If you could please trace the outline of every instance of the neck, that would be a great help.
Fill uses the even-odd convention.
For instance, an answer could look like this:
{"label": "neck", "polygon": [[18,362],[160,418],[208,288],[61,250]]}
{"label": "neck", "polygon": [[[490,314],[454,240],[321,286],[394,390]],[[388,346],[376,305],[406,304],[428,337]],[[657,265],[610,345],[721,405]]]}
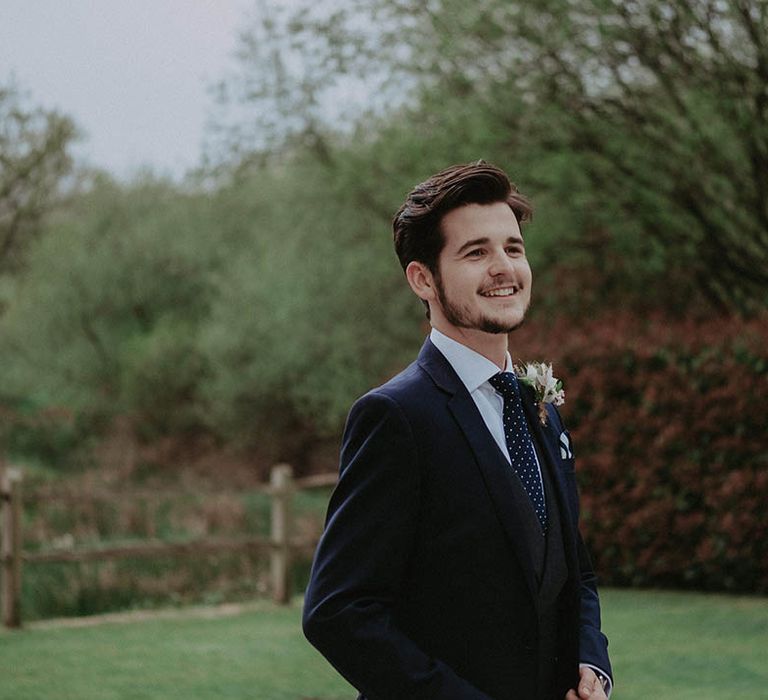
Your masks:
{"label": "neck", "polygon": [[434,328],[453,340],[467,347],[484,356],[498,366],[501,370],[505,370],[506,356],[508,349],[508,335],[504,333],[496,334],[488,333],[474,329],[461,328],[441,323],[436,320],[431,324]]}

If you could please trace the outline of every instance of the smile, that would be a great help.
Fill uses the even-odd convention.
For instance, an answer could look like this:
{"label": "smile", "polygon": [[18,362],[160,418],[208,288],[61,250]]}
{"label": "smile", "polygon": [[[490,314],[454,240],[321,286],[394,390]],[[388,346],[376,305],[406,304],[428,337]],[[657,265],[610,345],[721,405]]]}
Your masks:
{"label": "smile", "polygon": [[491,297],[506,297],[511,296],[515,294],[519,291],[517,286],[512,286],[510,287],[506,287],[489,290],[481,293],[482,296]]}

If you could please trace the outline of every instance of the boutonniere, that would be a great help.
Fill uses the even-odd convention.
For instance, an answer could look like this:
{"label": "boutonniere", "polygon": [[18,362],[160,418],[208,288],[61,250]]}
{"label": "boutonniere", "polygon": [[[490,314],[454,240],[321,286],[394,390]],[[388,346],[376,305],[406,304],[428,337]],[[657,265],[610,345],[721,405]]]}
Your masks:
{"label": "boutonniere", "polygon": [[538,413],[542,425],[546,425],[547,421],[546,404],[551,403],[557,406],[562,405],[566,399],[562,381],[553,376],[552,364],[537,362],[513,365],[516,376],[520,382],[532,388],[538,408]]}

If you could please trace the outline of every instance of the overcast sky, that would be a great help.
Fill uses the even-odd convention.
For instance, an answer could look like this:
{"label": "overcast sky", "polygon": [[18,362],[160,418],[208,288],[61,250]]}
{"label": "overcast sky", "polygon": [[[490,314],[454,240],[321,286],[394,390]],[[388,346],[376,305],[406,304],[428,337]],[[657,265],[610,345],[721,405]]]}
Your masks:
{"label": "overcast sky", "polygon": [[32,104],[54,107],[73,117],[85,135],[76,152],[90,164],[107,169],[119,177],[129,176],[145,163],[159,172],[177,176],[198,163],[205,122],[213,104],[205,88],[232,68],[237,33],[251,4],[246,0],[0,0],[0,82],[6,82],[11,75],[30,96]]}

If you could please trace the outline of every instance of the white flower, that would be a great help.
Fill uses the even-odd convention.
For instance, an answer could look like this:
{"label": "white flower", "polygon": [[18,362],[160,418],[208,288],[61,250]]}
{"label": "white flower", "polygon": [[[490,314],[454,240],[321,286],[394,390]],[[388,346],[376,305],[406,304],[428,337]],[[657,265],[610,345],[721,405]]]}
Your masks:
{"label": "white flower", "polygon": [[546,424],[546,411],[545,404],[552,403],[557,406],[562,405],[566,399],[562,381],[553,376],[552,364],[536,362],[523,365],[515,365],[514,369],[519,381],[531,387],[534,391],[536,401],[539,406],[539,414],[542,424]]}

